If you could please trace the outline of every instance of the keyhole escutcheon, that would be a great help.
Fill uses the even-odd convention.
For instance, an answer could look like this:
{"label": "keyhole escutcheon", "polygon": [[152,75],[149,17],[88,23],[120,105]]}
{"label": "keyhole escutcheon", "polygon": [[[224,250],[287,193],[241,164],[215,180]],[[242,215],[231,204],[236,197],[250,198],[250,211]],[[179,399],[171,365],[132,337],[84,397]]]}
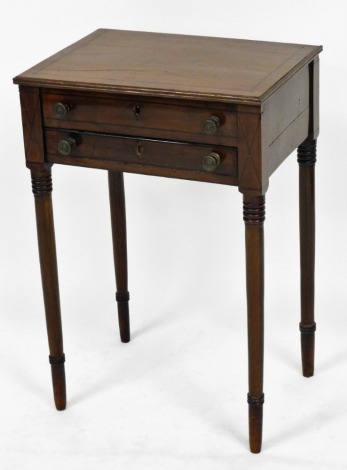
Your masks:
{"label": "keyhole escutcheon", "polygon": [[141,111],[140,104],[135,104],[135,107],[134,105],[133,110],[135,114],[136,119],[138,120],[140,119],[140,115]]}
{"label": "keyhole escutcheon", "polygon": [[139,158],[141,158],[143,154],[144,149],[141,143],[137,143],[136,146],[136,153]]}

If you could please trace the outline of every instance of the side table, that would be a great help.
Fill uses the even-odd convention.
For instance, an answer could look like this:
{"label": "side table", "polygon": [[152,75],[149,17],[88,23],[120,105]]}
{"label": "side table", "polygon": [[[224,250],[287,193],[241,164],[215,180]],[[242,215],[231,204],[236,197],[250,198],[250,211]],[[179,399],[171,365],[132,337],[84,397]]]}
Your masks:
{"label": "side table", "polygon": [[51,168],[54,163],[108,170],[108,174],[120,336],[123,343],[130,340],[127,269],[126,225],[123,171],[237,186],[243,197],[243,217],[245,225],[249,370],[249,435],[251,452],[260,452],[262,439],[264,312],[264,245],[265,196],[270,176],[293,150],[298,149],[300,209],[301,315],[300,323],[303,375],[312,377],[314,369],[314,281],[315,225],[314,178],[319,112],[318,82],[319,78],[318,56],[323,47],[305,45],[100,29],[16,77],[13,82],[19,85],[25,146],[26,165],[31,171],[36,213],[39,250],[55,404],[58,410],[65,409],[66,401],[63,343],[53,217]]}

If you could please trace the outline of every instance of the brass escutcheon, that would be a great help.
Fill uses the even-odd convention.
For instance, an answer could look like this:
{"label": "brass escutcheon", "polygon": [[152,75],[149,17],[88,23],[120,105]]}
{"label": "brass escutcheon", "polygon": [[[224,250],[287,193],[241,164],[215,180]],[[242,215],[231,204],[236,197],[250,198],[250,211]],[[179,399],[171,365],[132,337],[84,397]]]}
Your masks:
{"label": "brass escutcheon", "polygon": [[137,143],[136,146],[136,153],[139,158],[141,158],[143,154],[144,149],[141,143]]}
{"label": "brass escutcheon", "polygon": [[141,108],[140,109],[140,104],[136,104],[133,108],[133,110],[135,114],[136,119],[139,120],[140,116]]}

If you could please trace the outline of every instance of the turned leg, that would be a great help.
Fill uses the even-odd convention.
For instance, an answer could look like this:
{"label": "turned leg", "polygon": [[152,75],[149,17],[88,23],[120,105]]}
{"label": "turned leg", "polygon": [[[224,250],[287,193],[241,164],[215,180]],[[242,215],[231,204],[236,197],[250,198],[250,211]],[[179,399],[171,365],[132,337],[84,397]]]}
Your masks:
{"label": "turned leg", "polygon": [[58,277],[53,216],[52,200],[51,196],[52,188],[51,169],[43,166],[42,167],[31,171],[32,181],[32,188],[35,198],[35,204],[37,228],[39,254],[45,310],[50,355],[49,360],[51,367],[55,406],[59,410],[63,410],[66,406],[66,392],[65,377],[63,344]]}
{"label": "turned leg", "polygon": [[244,196],[244,210],[246,253],[246,274],[247,296],[248,330],[249,390],[248,396],[249,412],[249,439],[251,452],[255,453],[259,453],[261,449],[262,439],[262,429],[264,394],[263,393],[263,367],[264,345],[264,242],[263,223],[265,219],[265,196]]}
{"label": "turned leg", "polygon": [[314,374],[314,359],[315,337],[316,324],[314,320],[314,280],[315,258],[315,174],[316,152],[316,140],[307,139],[303,144],[298,147],[299,179],[300,224],[300,255],[301,277],[301,320],[300,324],[301,338],[302,365],[303,375],[308,378]]}
{"label": "turned leg", "polygon": [[125,343],[130,341],[129,306],[128,278],[127,267],[127,249],[126,226],[125,200],[124,189],[123,172],[109,171],[108,174],[111,217],[114,261],[117,290],[116,295],[118,310],[118,316],[121,341]]}

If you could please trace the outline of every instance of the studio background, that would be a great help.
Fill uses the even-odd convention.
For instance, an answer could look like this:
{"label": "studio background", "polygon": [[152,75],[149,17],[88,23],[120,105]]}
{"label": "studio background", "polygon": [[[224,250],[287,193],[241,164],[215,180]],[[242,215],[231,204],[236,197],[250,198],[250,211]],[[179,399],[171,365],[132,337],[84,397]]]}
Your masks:
{"label": "studio background", "polygon": [[[0,20],[1,55],[0,84],[1,95],[0,274],[0,372],[0,468],[4,470],[21,469],[178,469],[345,469],[347,465],[346,429],[347,415],[347,313],[346,266],[347,205],[345,136],[347,117],[346,83],[347,65],[346,3],[342,0],[243,1],[196,2],[192,1],[59,1],[8,2],[4,0]],[[320,65],[320,131],[316,172],[317,245],[316,250],[316,374],[308,380],[301,376],[299,330],[300,301],[299,296],[298,167],[293,153],[271,177],[267,196],[265,231],[265,390],[263,452],[254,456],[248,451],[246,298],[242,197],[237,188],[129,174],[125,175],[127,213],[130,305],[132,342],[120,344],[114,295],[115,289],[106,171],[53,166],[53,195],[67,379],[68,409],[57,413],[53,402],[37,248],[34,206],[29,173],[25,166],[18,90],[11,78],[99,27],[324,45]]]}

